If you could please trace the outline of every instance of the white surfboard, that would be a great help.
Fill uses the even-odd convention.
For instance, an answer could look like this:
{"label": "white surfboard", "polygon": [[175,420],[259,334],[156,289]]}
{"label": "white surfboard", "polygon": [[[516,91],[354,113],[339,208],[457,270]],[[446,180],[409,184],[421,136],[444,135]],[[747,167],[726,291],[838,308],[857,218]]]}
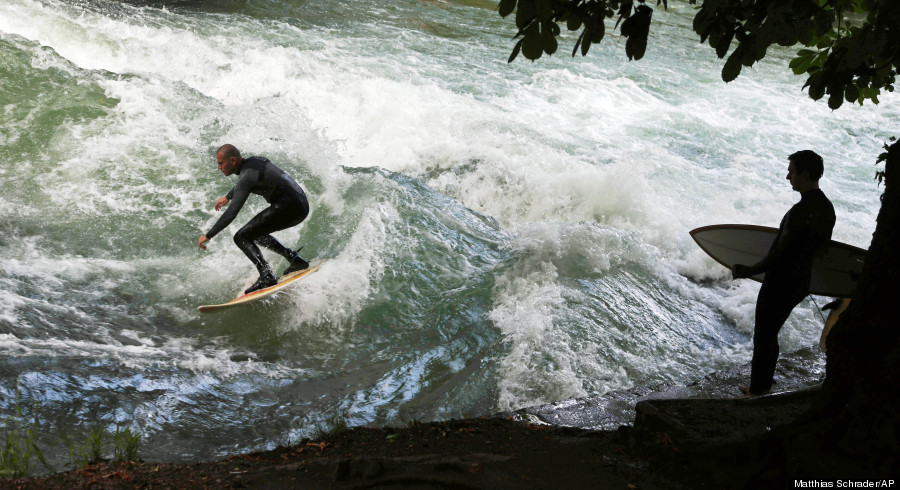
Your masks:
{"label": "white surfboard", "polygon": [[[739,224],[722,224],[701,227],[690,231],[692,237],[700,247],[716,261],[730,269],[736,264],[752,265],[766,256],[778,232],[778,228]],[[836,297],[849,297],[855,288],[861,272],[866,253],[863,249],[831,240],[822,254],[814,258],[810,290],[811,294]],[[760,282],[766,277],[764,273],[751,277]]]}
{"label": "white surfboard", "polygon": [[208,313],[218,311],[256,301],[262,299],[282,290],[291,284],[304,277],[317,271],[324,261],[322,260],[304,270],[291,273],[281,277],[276,285],[255,291],[251,293],[242,295],[231,301],[223,304],[198,306],[198,310],[203,313]]}

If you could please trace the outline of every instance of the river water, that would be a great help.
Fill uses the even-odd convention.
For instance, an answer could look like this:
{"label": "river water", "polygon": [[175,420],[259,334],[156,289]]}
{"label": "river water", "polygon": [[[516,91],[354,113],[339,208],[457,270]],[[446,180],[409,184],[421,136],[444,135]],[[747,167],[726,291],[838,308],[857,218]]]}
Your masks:
{"label": "river water", "polygon": [[[885,95],[880,106],[848,106],[835,112],[809,99],[786,67],[791,52],[776,50],[730,85],[718,78],[722,63],[690,30],[693,9],[683,4],[657,9],[646,59],[628,62],[621,38],[611,35],[585,58],[568,56],[575,38],[568,34],[556,56],[507,64],[515,23],[499,18],[493,1],[356,0],[246,0],[216,1],[2,0],[0,15],[0,413],[36,421],[45,453],[61,467],[67,459],[62,438],[75,438],[97,428],[127,427],[144,435],[140,453],[146,460],[202,460],[297,441],[342,419],[351,425],[388,425],[481,415],[660,384],[683,384],[748,362],[757,283],[733,280],[689,239],[690,228],[728,222],[775,226],[797,197],[785,179],[788,153],[810,147],[826,158],[823,187],[838,211],[834,239],[867,248],[879,206],[875,159],[887,138],[897,133],[898,98]],[[255,280],[255,270],[230,240],[233,233],[266,203],[253,197],[234,223],[202,252],[195,243],[219,216],[212,204],[234,184],[215,169],[214,149],[226,142],[267,157],[293,175],[309,194],[313,213],[301,226],[275,235],[307,256],[327,260],[319,271],[269,302],[204,316],[195,307],[228,300]],[[780,334],[783,353],[817,343],[822,322],[813,302],[803,302]]]}

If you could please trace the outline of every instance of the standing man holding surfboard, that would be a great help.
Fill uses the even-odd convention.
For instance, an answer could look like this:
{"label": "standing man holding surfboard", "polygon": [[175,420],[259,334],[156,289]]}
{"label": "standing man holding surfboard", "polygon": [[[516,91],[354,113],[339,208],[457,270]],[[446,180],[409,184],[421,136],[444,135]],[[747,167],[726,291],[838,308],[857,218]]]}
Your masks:
{"label": "standing man holding surfboard", "polygon": [[227,206],[227,210],[207,233],[199,238],[199,248],[206,249],[206,243],[233,221],[251,193],[259,194],[271,205],[255,216],[235,234],[234,240],[237,245],[256,267],[260,275],[258,280],[246,290],[245,294],[275,285],[277,280],[257,245],[258,244],[281,255],[291,263],[284,274],[309,268],[309,263],[299,256],[297,252],[284,246],[273,237],[271,233],[298,225],[310,214],[306,194],[296,181],[266,158],[255,156],[244,159],[237,148],[230,144],[224,144],[216,152],[217,167],[226,177],[236,173],[240,177],[232,190],[215,202],[215,211]]}
{"label": "standing man holding surfboard", "polygon": [[778,333],[792,311],[810,292],[810,283],[813,259],[829,242],[836,219],[833,206],[819,187],[819,181],[824,171],[822,157],[809,149],[790,154],[787,177],[793,189],[801,194],[801,200],[791,208],[782,219],[778,233],[767,255],[754,265],[735,264],[732,269],[733,279],[749,278],[760,273],[766,273],[757,298],[754,338],[754,349],[751,365],[751,381],[749,386],[739,386],[745,395],[761,395],[770,391],[779,354]]}

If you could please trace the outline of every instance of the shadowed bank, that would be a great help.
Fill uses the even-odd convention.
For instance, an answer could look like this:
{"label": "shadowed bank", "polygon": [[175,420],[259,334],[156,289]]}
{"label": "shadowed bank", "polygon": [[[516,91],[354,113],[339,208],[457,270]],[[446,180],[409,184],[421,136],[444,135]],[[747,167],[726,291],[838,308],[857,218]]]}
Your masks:
{"label": "shadowed bank", "polygon": [[592,431],[523,422],[522,413],[433,423],[414,423],[402,428],[354,428],[272,451],[235,456],[216,462],[182,465],[170,463],[120,463],[100,464],[41,478],[0,481],[2,488],[473,488],[614,488],[629,489],[721,488],[796,488],[795,481],[834,482],[888,481],[896,476],[856,455],[820,445],[812,439],[795,438],[788,448],[776,443],[811,408],[818,390],[806,390],[746,399],[676,399],[639,402],[635,424],[612,431]]}

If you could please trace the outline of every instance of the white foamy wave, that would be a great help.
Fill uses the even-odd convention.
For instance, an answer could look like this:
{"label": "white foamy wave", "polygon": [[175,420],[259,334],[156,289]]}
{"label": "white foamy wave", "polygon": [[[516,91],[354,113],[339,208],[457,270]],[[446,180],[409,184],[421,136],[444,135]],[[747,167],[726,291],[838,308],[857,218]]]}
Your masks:
{"label": "white foamy wave", "polygon": [[23,325],[17,312],[19,310],[26,306],[26,301],[22,296],[15,294],[10,291],[13,282],[5,278],[0,284],[3,287],[0,287],[0,324],[9,329],[13,325],[18,325],[28,328],[27,324]]}
{"label": "white foamy wave", "polygon": [[[209,123],[213,116],[172,111],[169,99],[176,98],[186,105],[194,105],[187,96],[165,83],[132,78],[126,80],[100,81],[108,97],[119,100],[108,115],[86,124],[82,122],[65,125],[61,134],[68,133],[61,145],[78,149],[56,164],[45,180],[45,189],[55,203],[82,214],[119,215],[139,214],[149,211],[174,217],[183,216],[198,209],[198,203],[203,203],[206,192],[194,163],[199,149],[205,149],[200,136],[201,129]],[[70,198],[74,195],[80,196],[76,201]],[[210,164],[210,175],[215,168]]]}
{"label": "white foamy wave", "polygon": [[584,330],[605,329],[603,320],[581,318],[570,306],[586,300],[581,293],[566,284],[575,284],[579,279],[599,278],[612,269],[619,269],[631,263],[648,262],[653,255],[639,241],[638,236],[589,223],[562,225],[553,221],[522,226],[508,246],[518,259],[499,277],[493,291],[494,304],[489,317],[501,332],[509,350],[500,361],[498,386],[500,410],[506,410],[582,396],[602,385],[603,390],[627,387],[632,382],[624,366],[604,362],[602,335],[592,338],[582,337]]}
{"label": "white foamy wave", "polygon": [[[91,322],[91,314],[84,312],[84,306],[57,301],[75,285],[80,293],[87,298],[97,298],[121,285],[125,274],[134,269],[132,264],[122,261],[66,255],[55,255],[46,253],[43,241],[35,237],[25,239],[13,238],[4,248],[4,257],[0,262],[0,269],[3,273],[3,290],[0,296],[0,314],[4,320],[21,328],[37,328],[41,330],[64,331],[68,328],[77,328]],[[52,319],[58,316],[75,320],[76,325],[59,325]]]}
{"label": "white foamy wave", "polygon": [[555,272],[551,264],[539,264],[530,275],[498,279],[494,294],[497,299],[489,317],[501,331],[510,350],[500,361],[498,387],[499,391],[498,402],[500,410],[510,410],[530,405],[551,402],[585,395],[585,391],[573,364],[578,359],[573,351],[570,336],[557,320],[565,303],[559,286],[553,282]]}
{"label": "white foamy wave", "polygon": [[343,327],[350,324],[362,309],[381,280],[390,261],[394,260],[393,253],[402,248],[395,242],[398,235],[396,228],[400,218],[396,209],[385,202],[364,211],[344,249],[334,258],[327,261],[319,271],[304,279],[291,293],[295,306],[290,316],[290,321],[283,323],[282,330],[295,330],[321,324]]}
{"label": "white foamy wave", "polygon": [[267,377],[308,376],[310,372],[272,363],[254,362],[251,356],[226,348],[199,347],[196,339],[180,338],[170,338],[160,345],[152,339],[140,339],[138,345],[123,344],[111,338],[104,338],[97,342],[59,338],[22,338],[9,334],[0,334],[0,348],[11,357],[61,358],[78,358],[89,359],[95,362],[110,361],[129,369],[141,370],[162,368],[201,373],[213,374],[220,379],[244,375],[262,375]]}
{"label": "white foamy wave", "polygon": [[564,224],[554,221],[525,224],[516,228],[515,239],[508,243],[508,248],[516,254],[528,256],[527,261],[544,261],[551,262],[569,271],[589,275],[598,274],[623,267],[630,263],[651,263],[655,261],[653,249],[642,242],[640,236],[633,232],[626,232],[614,227],[591,222]]}

